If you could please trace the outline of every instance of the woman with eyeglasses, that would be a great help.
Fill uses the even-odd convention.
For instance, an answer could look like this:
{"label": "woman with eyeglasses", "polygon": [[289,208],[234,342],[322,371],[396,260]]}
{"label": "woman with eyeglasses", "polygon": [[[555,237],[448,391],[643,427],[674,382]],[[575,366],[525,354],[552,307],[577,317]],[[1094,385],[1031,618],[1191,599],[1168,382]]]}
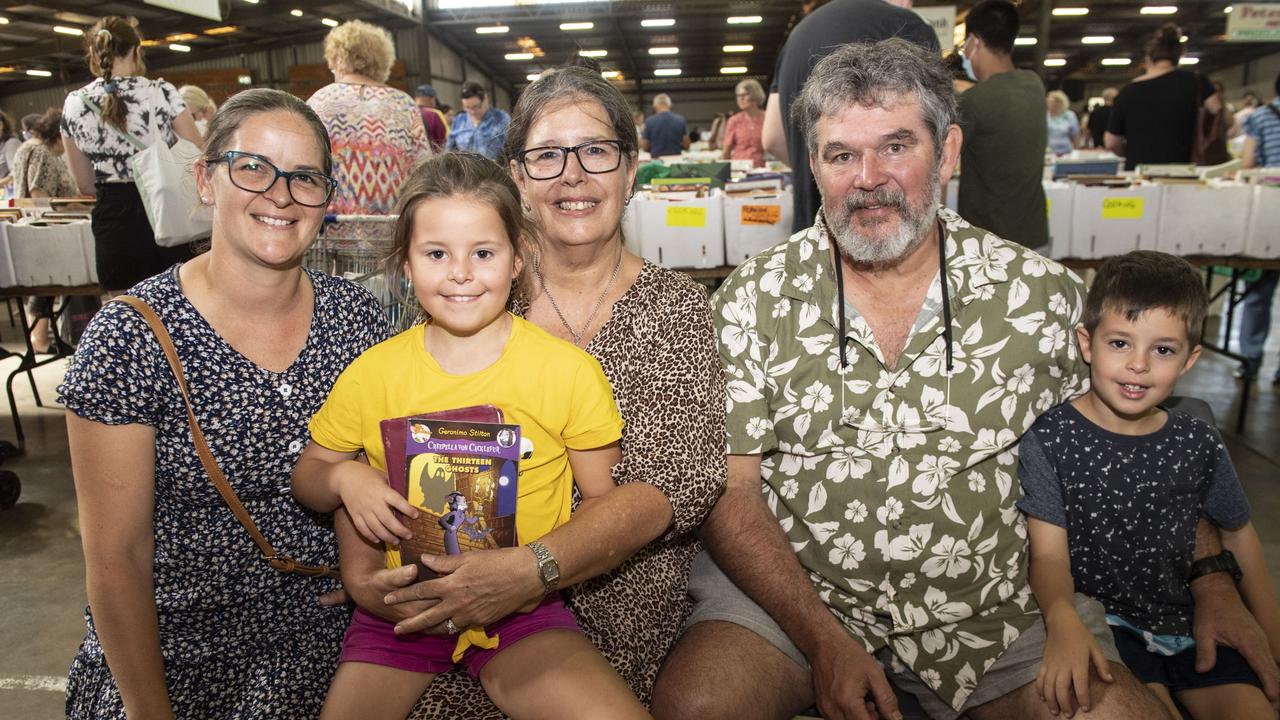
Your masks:
{"label": "woman with eyeglasses", "polygon": [[723,145],[722,159],[751,159],[755,167],[764,167],[764,151],[762,140],[765,94],[759,82],[753,79],[747,79],[736,85],[735,96],[739,111],[730,116],[726,124]]}
{"label": "woman with eyeglasses", "polygon": [[140,35],[134,19],[108,15],[97,22],[84,36],[88,64],[96,79],[67,96],[62,110],[67,161],[81,194],[98,197],[92,213],[97,275],[101,289],[116,294],[192,255],[189,243],[174,247],[158,247],[140,195],[132,179],[129,161],[139,151],[128,135],[149,144],[154,129],[157,138],[172,146],[179,137],[200,145],[203,141],[181,96],[171,83],[146,78]]}
{"label": "woman with eyeglasses", "polygon": [[[87,634],[71,666],[66,707],[68,718],[298,718],[318,716],[350,614],[335,594],[339,581],[274,570],[214,487],[196,452],[179,386],[151,329],[133,308],[111,302],[97,313],[82,339],[58,393],[68,411],[68,434],[86,564]],[[249,515],[277,552],[311,565],[335,564],[338,548],[329,518],[300,508],[289,492],[291,472],[308,439],[307,421],[319,409],[337,376],[360,352],[387,337],[386,322],[376,301],[354,283],[302,268],[302,256],[316,235],[334,188],[329,140],[321,120],[300,100],[279,90],[253,89],[229,98],[210,123],[207,145],[194,170],[199,197],[214,215],[209,251],[136,285],[131,292],[151,305],[172,337],[199,424],[218,465]]]}
{"label": "woman with eyeglasses", "polygon": [[[504,151],[526,211],[538,224],[539,234],[514,311],[554,335],[580,346],[601,363],[623,415],[622,460],[612,471],[618,487],[599,500],[575,502],[572,519],[541,539],[547,555],[470,553],[431,561],[442,578],[416,583],[410,569],[384,570],[381,552],[346,553],[360,542],[343,543],[347,590],[363,608],[400,623],[403,630],[432,629],[451,617],[456,624],[475,624],[519,610],[549,592],[562,591],[584,631],[644,703],[649,702],[654,679],[687,614],[688,568],[700,545],[693,533],[722,491],[725,482],[724,431],[724,385],[705,291],[684,274],[651,265],[624,249],[620,220],[634,190],[638,142],[630,106],[620,92],[597,72],[571,66],[547,73],[524,90],[514,109]],[[502,718],[478,684],[453,671],[438,677],[411,718]],[[349,522],[338,520],[338,533],[355,534]]]}

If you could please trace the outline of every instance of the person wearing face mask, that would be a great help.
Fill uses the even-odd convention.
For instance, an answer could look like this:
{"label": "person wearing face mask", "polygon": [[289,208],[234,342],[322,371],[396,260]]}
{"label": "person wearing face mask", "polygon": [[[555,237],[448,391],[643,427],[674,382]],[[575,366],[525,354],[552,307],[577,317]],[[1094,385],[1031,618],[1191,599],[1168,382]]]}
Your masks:
{"label": "person wearing face mask", "polygon": [[196,126],[202,137],[206,136],[208,124],[216,112],[217,106],[210,97],[202,88],[192,85],[187,85],[180,88],[179,92],[191,113]]}
{"label": "person wearing face mask", "polygon": [[993,233],[1033,249],[1048,244],[1048,232],[1045,197],[1041,181],[1047,132],[1044,105],[1045,87],[1035,72],[1015,68],[1011,56],[1020,21],[1016,7],[1006,0],[984,0],[973,7],[966,19],[967,34],[962,51],[965,72],[977,83],[958,97],[964,139],[959,184],[958,207],[960,215],[973,224],[989,229]]}

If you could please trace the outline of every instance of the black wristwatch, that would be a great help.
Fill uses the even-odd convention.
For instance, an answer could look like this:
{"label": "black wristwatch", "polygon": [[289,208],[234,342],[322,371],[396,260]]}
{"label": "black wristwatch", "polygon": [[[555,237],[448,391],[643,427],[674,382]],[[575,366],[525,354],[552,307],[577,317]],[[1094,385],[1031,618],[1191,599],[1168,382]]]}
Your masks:
{"label": "black wristwatch", "polygon": [[1193,562],[1190,571],[1188,582],[1193,581],[1202,576],[1218,572],[1228,572],[1237,584],[1244,576],[1232,552],[1224,549],[1220,554],[1202,558]]}

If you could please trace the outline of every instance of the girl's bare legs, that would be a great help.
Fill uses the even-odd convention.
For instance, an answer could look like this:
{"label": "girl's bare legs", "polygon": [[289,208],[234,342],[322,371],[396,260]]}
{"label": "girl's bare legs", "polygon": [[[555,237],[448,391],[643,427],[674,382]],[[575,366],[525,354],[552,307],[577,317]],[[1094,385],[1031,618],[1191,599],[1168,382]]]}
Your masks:
{"label": "girl's bare legs", "polygon": [[554,629],[525,637],[499,653],[485,665],[480,674],[481,683],[494,703],[514,720],[598,720],[603,717],[612,720],[652,720],[650,715],[626,684],[584,635],[570,630]]}
{"label": "girl's bare legs", "polygon": [[1262,690],[1252,685],[1238,683],[1184,690],[1177,693],[1178,700],[1184,704],[1195,720],[1274,720],[1277,716]]}
{"label": "girl's bare legs", "polygon": [[435,678],[435,674],[415,672],[362,662],[343,662],[339,666],[327,695],[320,720],[345,720],[359,717],[363,720],[404,720],[418,700]]}

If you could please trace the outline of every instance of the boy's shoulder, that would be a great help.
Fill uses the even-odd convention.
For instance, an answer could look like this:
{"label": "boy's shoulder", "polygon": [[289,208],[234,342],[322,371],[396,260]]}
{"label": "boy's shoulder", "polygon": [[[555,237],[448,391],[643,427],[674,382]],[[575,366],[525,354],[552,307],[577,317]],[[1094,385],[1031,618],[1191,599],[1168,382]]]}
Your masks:
{"label": "boy's shoulder", "polygon": [[1028,432],[1033,432],[1041,441],[1050,441],[1059,436],[1067,425],[1081,421],[1089,422],[1085,417],[1071,406],[1072,402],[1068,401],[1047,410],[1038,417],[1032,425]]}

